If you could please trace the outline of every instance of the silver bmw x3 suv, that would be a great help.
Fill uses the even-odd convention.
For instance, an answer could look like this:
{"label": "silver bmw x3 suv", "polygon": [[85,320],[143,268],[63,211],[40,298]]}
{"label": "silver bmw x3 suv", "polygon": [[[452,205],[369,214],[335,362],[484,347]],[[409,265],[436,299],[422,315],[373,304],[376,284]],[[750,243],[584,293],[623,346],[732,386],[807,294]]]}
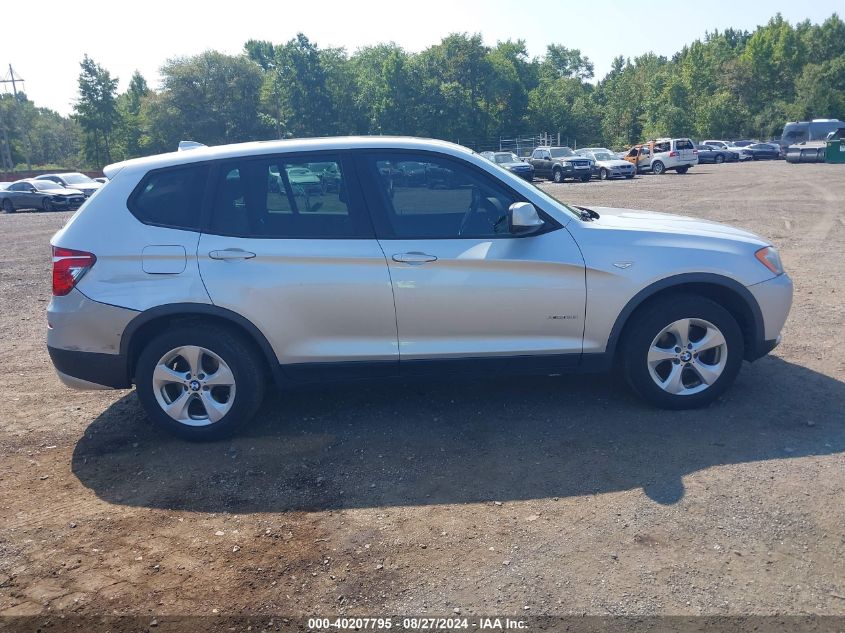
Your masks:
{"label": "silver bmw x3 suv", "polygon": [[150,419],[191,440],[219,437],[255,415],[268,384],[286,388],[299,382],[476,371],[548,373],[607,370],[619,364],[633,389],[652,404],[674,410],[708,405],[734,381],[743,360],[758,360],[776,346],[791,304],[792,285],[773,246],[753,233],[707,221],[651,212],[565,205],[465,148],[444,142],[409,138],[369,137],[296,140],[204,147],[128,161],[105,168],[109,180],[53,238],[53,297],[48,309],[48,348],[60,379],[76,388],[135,388]]}

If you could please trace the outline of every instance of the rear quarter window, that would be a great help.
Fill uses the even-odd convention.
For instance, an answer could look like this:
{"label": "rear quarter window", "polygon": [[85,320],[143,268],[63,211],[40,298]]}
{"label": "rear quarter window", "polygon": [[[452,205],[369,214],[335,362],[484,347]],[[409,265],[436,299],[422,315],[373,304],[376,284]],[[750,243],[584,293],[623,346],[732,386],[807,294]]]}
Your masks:
{"label": "rear quarter window", "polygon": [[153,171],[147,174],[131,195],[128,202],[129,210],[137,219],[146,224],[189,230],[200,230],[202,218],[202,205],[209,173],[209,165],[201,164]]}

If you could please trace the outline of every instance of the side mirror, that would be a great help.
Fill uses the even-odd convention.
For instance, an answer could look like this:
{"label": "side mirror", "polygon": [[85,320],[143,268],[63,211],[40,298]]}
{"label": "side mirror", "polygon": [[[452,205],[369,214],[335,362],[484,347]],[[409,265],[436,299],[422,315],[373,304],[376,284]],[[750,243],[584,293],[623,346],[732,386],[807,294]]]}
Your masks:
{"label": "side mirror", "polygon": [[512,234],[529,234],[538,231],[544,224],[533,204],[526,202],[516,202],[509,207],[508,212],[509,227]]}

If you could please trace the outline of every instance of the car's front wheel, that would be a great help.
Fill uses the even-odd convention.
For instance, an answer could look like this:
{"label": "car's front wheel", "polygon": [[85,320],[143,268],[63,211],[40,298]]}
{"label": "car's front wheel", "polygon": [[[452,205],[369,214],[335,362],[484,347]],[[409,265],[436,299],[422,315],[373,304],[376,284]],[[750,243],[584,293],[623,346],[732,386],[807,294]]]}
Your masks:
{"label": "car's front wheel", "polygon": [[10,199],[4,199],[2,205],[3,211],[8,214],[16,212],[14,206]]}
{"label": "car's front wheel", "polygon": [[48,198],[44,198],[42,202],[42,207],[43,211],[48,212],[53,210],[53,206],[51,201]]}
{"label": "car's front wheel", "polygon": [[193,327],[185,326],[176,327],[153,338],[141,352],[136,366],[135,377],[139,399],[151,420],[167,430],[189,440],[207,440],[229,435],[234,429],[254,416],[263,400],[264,378],[261,361],[256,350],[242,336],[218,326],[198,324]]}
{"label": "car's front wheel", "polygon": [[605,168],[601,168],[599,172],[599,178],[600,180],[604,180],[608,179],[609,175],[609,171]]}
{"label": "car's front wheel", "polygon": [[627,380],[634,390],[647,401],[662,408],[673,409],[689,409],[708,405],[726,390],[735,379],[741,366],[743,354],[743,336],[738,323],[730,313],[712,300],[697,295],[676,295],[655,301],[633,316],[627,327],[622,350],[622,366]]}
{"label": "car's front wheel", "polygon": [[662,175],[665,171],[665,165],[660,161],[655,161],[652,165],[652,172],[657,175]]}
{"label": "car's front wheel", "polygon": [[552,180],[556,183],[562,183],[564,180],[564,176],[562,168],[555,168],[552,173]]}

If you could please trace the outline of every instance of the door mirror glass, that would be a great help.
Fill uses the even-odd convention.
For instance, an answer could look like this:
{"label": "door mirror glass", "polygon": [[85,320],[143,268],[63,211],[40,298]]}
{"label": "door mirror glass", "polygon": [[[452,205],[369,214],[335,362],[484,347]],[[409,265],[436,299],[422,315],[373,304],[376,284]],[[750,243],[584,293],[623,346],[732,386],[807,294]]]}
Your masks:
{"label": "door mirror glass", "polygon": [[517,202],[509,206],[508,213],[510,229],[512,234],[529,234],[538,231],[544,224],[533,204],[526,202]]}

